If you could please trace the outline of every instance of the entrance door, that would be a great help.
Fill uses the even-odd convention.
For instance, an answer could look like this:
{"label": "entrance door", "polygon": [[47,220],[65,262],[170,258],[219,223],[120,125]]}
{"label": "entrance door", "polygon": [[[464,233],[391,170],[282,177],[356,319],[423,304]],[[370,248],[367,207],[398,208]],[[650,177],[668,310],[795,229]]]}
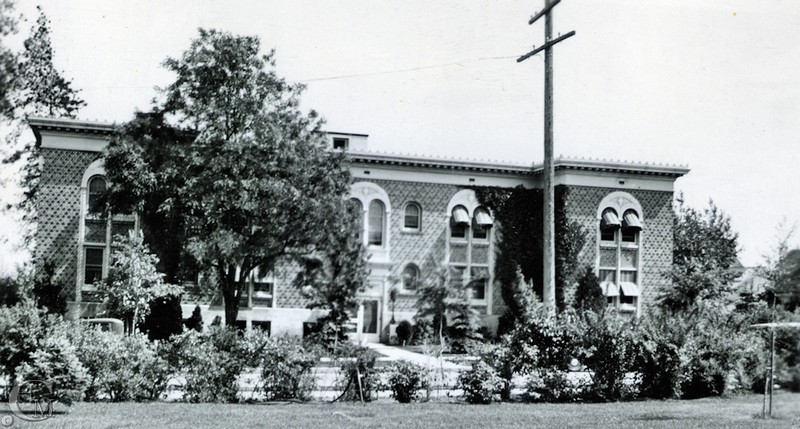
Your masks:
{"label": "entrance door", "polygon": [[361,330],[362,338],[367,340],[367,341],[376,343],[380,341],[380,299],[368,299],[370,298],[362,300],[363,317]]}

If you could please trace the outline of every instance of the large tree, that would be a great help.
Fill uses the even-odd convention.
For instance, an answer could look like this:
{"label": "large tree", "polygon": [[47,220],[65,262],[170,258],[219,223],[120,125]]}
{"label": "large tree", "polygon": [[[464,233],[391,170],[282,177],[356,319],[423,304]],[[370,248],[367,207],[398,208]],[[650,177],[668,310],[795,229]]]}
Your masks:
{"label": "large tree", "polygon": [[[23,52],[16,54],[0,45],[0,119],[4,123],[6,145],[4,149],[3,163],[8,164],[22,163],[22,172],[19,176],[19,183],[24,193],[20,203],[15,207],[21,211],[23,219],[29,227],[26,232],[26,242],[30,243],[37,218],[35,208],[35,201],[40,173],[40,163],[39,148],[35,140],[25,140],[23,132],[28,129],[26,121],[29,116],[37,115],[73,118],[81,107],[86,104],[78,95],[79,91],[72,87],[72,82],[64,77],[55,67],[53,63],[54,52],[50,37],[50,21],[38,6],[39,15],[29,37],[25,39]],[[16,18],[13,11],[13,2],[8,0],[0,0],[0,36],[12,35],[16,28]]]}
{"label": "large tree", "polygon": [[274,52],[261,56],[259,38],[236,36],[226,32],[200,29],[199,35],[181,57],[167,59],[163,65],[176,74],[176,80],[163,90],[164,102],[148,114],[142,114],[110,146],[106,162],[107,175],[111,183],[110,200],[113,211],[142,210],[144,221],[167,217],[172,233],[159,233],[157,223],[149,225],[151,242],[178,237],[180,241],[164,247],[174,254],[159,257],[180,262],[180,252],[187,251],[200,268],[212,270],[225,304],[226,324],[233,325],[237,316],[240,296],[245,290],[249,276],[257,268],[263,273],[274,268],[281,258],[309,256],[328,245],[329,232],[340,227],[345,211],[343,200],[349,189],[350,176],[343,163],[345,154],[329,152],[320,129],[322,122],[314,111],[304,115],[299,108],[299,98],[304,86],[287,83],[275,73]]}
{"label": "large tree", "polygon": [[663,306],[672,310],[684,311],[696,309],[706,304],[720,303],[720,299],[730,296],[732,282],[736,275],[730,268],[736,262],[738,241],[738,234],[732,230],[729,216],[723,212],[710,200],[708,207],[700,211],[687,206],[681,194],[676,201],[675,214],[673,222],[673,265],[667,274],[672,282],[670,286],[661,291],[658,302]]}

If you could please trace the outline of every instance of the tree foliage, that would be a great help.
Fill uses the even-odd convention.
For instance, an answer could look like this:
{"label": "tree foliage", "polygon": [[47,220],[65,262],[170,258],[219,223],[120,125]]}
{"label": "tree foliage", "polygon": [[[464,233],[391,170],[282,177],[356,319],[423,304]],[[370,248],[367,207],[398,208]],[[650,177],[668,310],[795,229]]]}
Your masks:
{"label": "tree foliage", "polygon": [[[188,253],[201,269],[212,271],[225,303],[226,324],[235,323],[240,297],[253,270],[270,271],[281,258],[310,256],[318,252],[329,253],[329,232],[339,228],[344,211],[342,200],[349,188],[349,172],[343,167],[344,153],[328,153],[324,136],[319,132],[322,122],[314,111],[304,115],[299,108],[299,98],[304,86],[287,83],[275,73],[274,51],[261,56],[259,38],[236,36],[225,32],[202,29],[180,58],[168,58],[163,65],[177,76],[175,81],[163,89],[165,102],[146,114],[140,114],[110,146],[106,169],[110,181],[109,198],[113,211],[122,206],[136,206],[144,211],[143,221],[150,242],[172,235],[171,241],[154,245],[155,249],[163,251],[177,277]],[[159,219],[167,219],[165,226],[175,235],[161,234]]]}
{"label": "tree foliage", "polygon": [[453,277],[458,271],[444,264],[435,270],[418,286],[417,293],[418,297],[416,305],[417,312],[414,317],[417,324],[430,325],[433,330],[432,335],[438,339],[440,345],[444,345],[448,326],[448,318],[458,324],[467,331],[476,331],[478,327],[478,313],[470,304],[467,293],[469,285],[465,285],[461,279]]}
{"label": "tree foliage", "polygon": [[[298,258],[303,267],[294,282],[301,290],[306,298],[310,300],[310,307],[328,309],[328,314],[319,322],[323,323],[330,322],[339,327],[349,320],[348,311],[357,305],[356,294],[367,286],[367,278],[368,274],[366,252],[357,231],[360,225],[358,217],[363,214],[340,207],[336,211],[346,213],[338,224],[327,231],[321,231],[328,236],[318,246],[318,251],[311,255]],[[344,205],[347,201],[339,199],[340,204]]]}
{"label": "tree foliage", "polygon": [[598,279],[591,267],[587,266],[584,270],[584,274],[579,279],[575,294],[573,305],[576,310],[585,311],[590,311],[596,313],[600,313],[604,311],[606,307],[607,299],[602,290]]}
{"label": "tree foliage", "polygon": [[182,287],[167,284],[163,282],[163,275],[156,271],[157,256],[151,254],[144,243],[142,233],[131,231],[128,236],[117,240],[114,244],[115,248],[107,277],[99,282],[98,286],[103,295],[106,311],[108,315],[119,318],[126,322],[130,332],[150,314],[151,305],[154,301],[171,297],[179,297],[182,292]]}
{"label": "tree foliage", "polygon": [[733,280],[736,274],[729,269],[736,260],[737,252],[738,234],[732,230],[729,217],[710,200],[709,206],[701,211],[686,206],[681,194],[677,199],[673,224],[673,264],[668,274],[672,284],[660,293],[659,304],[673,310],[684,311],[716,303],[730,294]]}
{"label": "tree foliage", "polygon": [[[23,191],[23,197],[18,205],[7,208],[16,208],[22,212],[22,219],[27,225],[25,241],[29,244],[33,237],[33,228],[37,219],[35,203],[41,168],[40,149],[35,141],[25,140],[22,136],[27,127],[27,117],[34,115],[74,118],[80,108],[86,104],[79,96],[79,91],[73,88],[72,82],[64,77],[62,72],[58,71],[53,64],[54,51],[50,40],[50,21],[38,6],[39,15],[29,37],[25,39],[23,51],[17,55],[0,44],[0,114],[3,122],[7,122],[6,145],[3,158],[3,164],[22,163],[19,183]],[[13,1],[0,0],[0,37],[15,33],[17,20],[13,11]]]}

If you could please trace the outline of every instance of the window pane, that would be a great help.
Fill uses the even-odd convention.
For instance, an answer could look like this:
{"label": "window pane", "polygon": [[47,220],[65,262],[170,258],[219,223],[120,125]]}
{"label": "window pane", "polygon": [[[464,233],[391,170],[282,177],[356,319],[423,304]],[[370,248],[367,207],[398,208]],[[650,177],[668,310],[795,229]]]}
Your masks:
{"label": "window pane", "polygon": [[621,259],[620,268],[636,268],[638,260],[637,255],[637,250],[633,249],[627,249],[623,248],[621,251]]}
{"label": "window pane", "polygon": [[383,245],[384,206],[383,203],[377,200],[373,200],[370,204],[369,209],[369,230],[368,243],[371,245]]}
{"label": "window pane", "polygon": [[450,247],[450,262],[455,263],[467,263],[467,245],[464,243],[453,243]]}
{"label": "window pane", "polygon": [[599,282],[602,282],[606,281],[611,282],[616,284],[616,270],[600,270],[599,275]]}
{"label": "window pane", "polygon": [[102,248],[86,248],[84,256],[84,284],[92,284],[102,279],[102,271],[104,259],[104,252]]}
{"label": "window pane", "polygon": [[622,271],[620,275],[621,277],[621,282],[637,283],[637,272],[635,271]]}
{"label": "window pane", "polygon": [[98,176],[90,179],[88,183],[88,208],[89,212],[94,213],[102,211],[98,205],[98,201],[106,189],[106,183],[103,178]]}
{"label": "window pane", "polygon": [[420,225],[420,209],[418,205],[411,203],[406,206],[404,220],[404,227],[410,229],[419,229]]}
{"label": "window pane", "polygon": [[103,256],[104,250],[101,248],[85,248],[85,264],[88,266],[98,266],[102,267],[103,263]]}
{"label": "window pane", "polygon": [[418,270],[413,264],[409,264],[411,265],[406,266],[403,272],[402,276],[403,284],[403,288],[407,290],[415,290],[418,279]]}
{"label": "window pane", "polygon": [[272,294],[273,284],[268,282],[259,282],[253,284],[253,293],[251,299],[253,307],[254,306],[272,307]]}
{"label": "window pane", "polygon": [[601,233],[601,240],[604,241],[608,241],[612,242],[615,241],[615,231],[613,230],[602,230]]}
{"label": "window pane", "polygon": [[85,222],[85,231],[84,238],[85,242],[94,243],[106,243],[107,222],[104,220],[91,220],[87,219]]}
{"label": "window pane", "polygon": [[488,237],[488,233],[487,229],[483,226],[477,223],[475,218],[473,218],[472,223],[472,228],[473,238],[478,239],[485,239]]}
{"label": "window pane", "polygon": [[633,243],[637,242],[637,238],[638,234],[637,231],[630,229],[622,229],[622,241],[625,242],[633,242]]}
{"label": "window pane", "polygon": [[271,321],[252,321],[251,324],[253,330],[259,330],[267,334],[267,335],[271,335]]}

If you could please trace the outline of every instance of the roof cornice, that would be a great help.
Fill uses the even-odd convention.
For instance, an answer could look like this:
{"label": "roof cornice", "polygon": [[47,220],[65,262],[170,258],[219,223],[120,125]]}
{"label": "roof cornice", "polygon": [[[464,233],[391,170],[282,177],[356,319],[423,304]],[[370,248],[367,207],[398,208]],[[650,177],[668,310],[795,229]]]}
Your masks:
{"label": "roof cornice", "polygon": [[29,117],[28,122],[29,126],[36,132],[40,130],[56,131],[106,135],[115,133],[116,124],[101,122],[62,118]]}

